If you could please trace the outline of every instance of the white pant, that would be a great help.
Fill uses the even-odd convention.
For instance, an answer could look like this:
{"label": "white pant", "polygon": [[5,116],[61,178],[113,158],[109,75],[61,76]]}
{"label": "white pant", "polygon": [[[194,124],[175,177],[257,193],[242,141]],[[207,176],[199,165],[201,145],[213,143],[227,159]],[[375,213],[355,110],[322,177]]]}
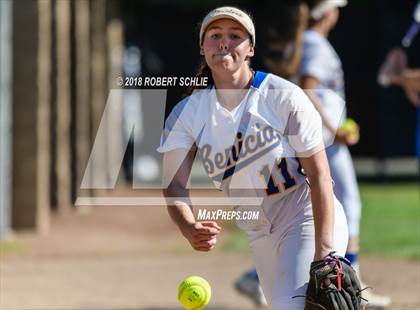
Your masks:
{"label": "white pant", "polygon": [[[299,205],[288,205],[287,208],[301,208],[301,211],[286,224],[282,223],[283,228],[274,224],[270,230],[262,229],[255,231],[247,231],[257,271],[264,294],[271,309],[278,310],[303,310],[305,298],[300,297],[292,298],[297,295],[305,295],[309,276],[310,264],[313,260],[315,249],[314,226],[310,196],[310,190],[308,186],[304,185],[295,190],[302,192],[290,194],[300,196]],[[348,240],[348,233],[345,215],[341,205],[335,197],[335,222],[334,241],[337,254],[344,256]]]}
{"label": "white pant", "polygon": [[351,155],[347,146],[340,143],[335,143],[327,148],[326,151],[330,168],[331,174],[335,184],[333,189],[336,196],[343,206],[348,224],[349,234],[351,238],[358,238],[360,229],[361,203],[357,181]]}

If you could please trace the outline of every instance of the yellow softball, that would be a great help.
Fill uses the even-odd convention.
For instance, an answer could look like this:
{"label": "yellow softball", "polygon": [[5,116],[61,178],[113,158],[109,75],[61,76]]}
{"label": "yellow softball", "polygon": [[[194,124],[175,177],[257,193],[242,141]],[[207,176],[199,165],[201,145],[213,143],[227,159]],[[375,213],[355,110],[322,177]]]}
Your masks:
{"label": "yellow softball", "polygon": [[210,300],[211,296],[211,288],[209,284],[206,280],[201,277],[197,276],[190,276],[183,280],[179,286],[178,291],[178,299],[180,303],[185,309],[190,310],[200,310],[207,306]]}

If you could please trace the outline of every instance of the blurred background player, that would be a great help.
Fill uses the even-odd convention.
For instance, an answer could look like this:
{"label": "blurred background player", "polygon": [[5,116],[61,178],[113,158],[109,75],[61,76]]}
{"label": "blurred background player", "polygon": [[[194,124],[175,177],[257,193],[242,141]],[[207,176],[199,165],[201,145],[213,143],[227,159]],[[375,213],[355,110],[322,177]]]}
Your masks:
{"label": "blurred background player", "polygon": [[394,75],[390,76],[390,82],[391,84],[399,86],[403,88],[409,100],[412,104],[417,110],[417,115],[416,138],[416,154],[418,159],[420,159],[420,68],[410,69],[405,68],[401,73]]}
{"label": "blurred background player", "polygon": [[[379,71],[378,78],[378,83],[385,87],[392,85],[401,86],[410,102],[417,110],[416,146],[416,155],[420,160],[420,68],[408,68],[407,65],[408,61],[406,52],[402,48],[396,47],[389,52]],[[403,39],[401,43],[408,50],[420,29],[420,2],[419,0],[413,14],[413,22]]]}
{"label": "blurred background player", "polygon": [[[311,91],[306,92],[323,118],[324,134],[335,134],[335,143],[327,149],[327,153],[332,177],[335,183],[334,192],[339,200],[343,204],[349,229],[349,241],[346,256],[359,273],[358,257],[361,209],[361,202],[354,168],[348,147],[357,143],[359,135],[340,127],[346,118],[344,87],[344,76],[340,59],[327,38],[330,32],[336,25],[339,15],[339,8],[347,5],[347,0],[308,0],[309,15],[305,13],[304,3],[297,7],[291,7],[291,11],[295,11],[300,18],[296,19],[295,30],[289,33],[295,39],[287,41],[296,43],[294,48],[288,48],[292,52],[286,53],[288,44],[270,43],[267,49],[278,49],[277,53],[270,53],[277,56],[278,71],[272,66],[277,60],[267,60],[266,63],[271,71],[298,82],[303,89]],[[236,289],[241,293],[251,297],[257,305],[263,304],[264,300],[261,296],[255,271],[251,269],[235,282]],[[389,297],[374,294],[366,289],[362,296],[368,300],[368,308],[383,308],[389,305],[391,301]],[[284,28],[277,24],[277,35],[272,35],[271,42],[278,40],[284,42]],[[296,59],[300,60],[299,72],[293,77]],[[301,35],[302,26],[307,25],[303,18],[308,15],[308,29]],[[334,92],[324,92],[328,89]]]}
{"label": "blurred background player", "polygon": [[379,71],[378,78],[378,83],[385,87],[392,85],[394,85],[402,87],[407,97],[414,107],[418,107],[420,104],[419,92],[420,94],[420,68],[407,68],[407,62],[408,62],[406,53],[402,48],[396,47],[389,52]]}

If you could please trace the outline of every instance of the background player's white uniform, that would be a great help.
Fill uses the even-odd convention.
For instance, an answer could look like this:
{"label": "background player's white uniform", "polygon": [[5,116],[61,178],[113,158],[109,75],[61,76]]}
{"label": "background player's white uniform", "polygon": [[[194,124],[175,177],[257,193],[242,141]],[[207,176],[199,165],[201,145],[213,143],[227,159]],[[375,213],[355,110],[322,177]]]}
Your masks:
{"label": "background player's white uniform", "polygon": [[[257,72],[248,93],[236,109],[229,111],[220,105],[217,99],[214,88],[199,91],[177,104],[166,121],[159,152],[165,152],[180,148],[190,149],[193,144],[197,146],[207,172],[217,185],[226,184],[227,180],[222,177],[232,174],[228,193],[234,196],[243,191],[253,191],[256,195],[264,197],[258,221],[237,223],[247,233],[258,273],[264,292],[272,309],[304,309],[304,298],[292,298],[293,296],[305,294],[306,284],[309,279],[309,267],[315,253],[314,228],[310,192],[305,176],[299,172],[299,162],[295,156],[310,156],[322,148],[321,118],[302,90],[293,84],[274,75]],[[345,253],[348,237],[345,215],[339,202],[335,198],[335,249],[341,256]],[[229,152],[238,152],[238,141],[233,141],[239,129],[241,133],[242,148],[235,167],[235,158],[225,165]]]}
{"label": "background player's white uniform", "polygon": [[[327,39],[323,37],[314,30],[306,30],[303,37],[303,47],[302,58],[299,75],[313,76],[319,80],[318,89],[321,91],[317,92],[327,116],[330,116],[332,122],[336,119],[341,117],[341,123],[346,117],[346,112],[342,104],[344,101],[344,80],[341,62],[336,52]],[[350,153],[347,146],[341,143],[335,143],[326,149],[331,172],[334,182],[334,192],[338,199],[342,204],[344,208],[348,223],[350,238],[358,238],[361,212],[361,205],[359,192],[355,173]],[[336,94],[330,95],[323,89],[330,89]]]}

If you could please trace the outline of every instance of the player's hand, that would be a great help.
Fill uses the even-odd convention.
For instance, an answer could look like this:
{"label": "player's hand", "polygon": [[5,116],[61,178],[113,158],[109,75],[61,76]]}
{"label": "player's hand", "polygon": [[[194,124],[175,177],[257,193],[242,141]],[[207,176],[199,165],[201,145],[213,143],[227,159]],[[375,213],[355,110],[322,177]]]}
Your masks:
{"label": "player's hand", "polygon": [[335,140],[336,141],[340,143],[345,144],[350,146],[354,145],[358,143],[360,138],[359,130],[358,127],[356,132],[352,132],[344,129],[338,129],[336,133]]}
{"label": "player's hand", "polygon": [[198,251],[203,251],[207,252],[214,248],[217,241],[217,235],[221,231],[221,227],[215,222],[211,221],[204,222],[197,222],[188,226],[186,230],[184,231],[184,235],[190,243],[193,248]]}
{"label": "player's hand", "polygon": [[408,98],[412,104],[417,108],[420,104],[420,69],[418,68],[416,69],[405,69],[400,75],[390,76],[390,80],[392,84],[401,86],[404,90]]}
{"label": "player's hand", "polygon": [[315,252],[314,259],[312,260],[316,261],[321,260],[328,256],[328,254],[332,252],[332,249],[325,248],[325,249],[320,250],[316,250]]}

